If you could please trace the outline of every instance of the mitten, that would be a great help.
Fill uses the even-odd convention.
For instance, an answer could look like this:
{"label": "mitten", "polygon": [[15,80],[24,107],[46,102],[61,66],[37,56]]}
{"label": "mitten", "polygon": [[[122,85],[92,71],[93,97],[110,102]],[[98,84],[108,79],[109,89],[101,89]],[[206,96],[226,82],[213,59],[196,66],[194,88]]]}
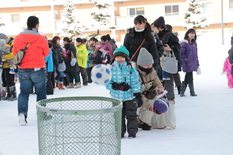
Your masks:
{"label": "mitten", "polygon": [[112,89],[114,90],[118,90],[118,84],[114,82],[112,84]]}
{"label": "mitten", "polygon": [[127,83],[123,82],[124,83],[118,83],[120,84],[113,82],[112,85],[112,87],[114,90],[127,91],[131,88]]}
{"label": "mitten", "polygon": [[136,99],[138,107],[141,107],[143,103],[141,93],[134,93],[134,95]]}

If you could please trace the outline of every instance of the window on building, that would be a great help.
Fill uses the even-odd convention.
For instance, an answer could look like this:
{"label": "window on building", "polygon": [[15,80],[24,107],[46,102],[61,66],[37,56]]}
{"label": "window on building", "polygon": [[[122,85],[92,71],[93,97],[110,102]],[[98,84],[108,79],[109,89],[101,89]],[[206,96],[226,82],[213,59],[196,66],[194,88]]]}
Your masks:
{"label": "window on building", "polygon": [[144,7],[141,7],[137,8],[128,8],[128,15],[131,17],[133,17],[137,15],[144,15]]}
{"label": "window on building", "polygon": [[233,10],[233,0],[229,0],[229,9]]}
{"label": "window on building", "polygon": [[165,8],[165,16],[168,16],[179,15],[179,5],[166,5]]}
{"label": "window on building", "polygon": [[203,9],[203,13],[209,13],[213,11],[213,3],[211,2],[205,2],[201,4],[201,6]]}
{"label": "window on building", "polygon": [[17,23],[20,22],[20,15],[18,14],[12,14],[11,16],[11,20],[13,23]]}

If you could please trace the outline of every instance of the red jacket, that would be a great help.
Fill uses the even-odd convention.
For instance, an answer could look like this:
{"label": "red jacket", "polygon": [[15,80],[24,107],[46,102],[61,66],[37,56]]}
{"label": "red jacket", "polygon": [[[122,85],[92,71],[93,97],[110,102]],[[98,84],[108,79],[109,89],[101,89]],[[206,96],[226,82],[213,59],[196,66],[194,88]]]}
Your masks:
{"label": "red jacket", "polygon": [[49,49],[48,44],[44,36],[41,35],[37,32],[33,30],[27,30],[27,29],[21,33],[17,36],[15,37],[13,49],[13,54],[16,55],[17,51],[21,50],[19,49],[24,49],[27,43],[31,43],[30,44],[22,61],[19,67],[20,68],[45,68],[45,62],[44,57],[47,57],[49,54]]}

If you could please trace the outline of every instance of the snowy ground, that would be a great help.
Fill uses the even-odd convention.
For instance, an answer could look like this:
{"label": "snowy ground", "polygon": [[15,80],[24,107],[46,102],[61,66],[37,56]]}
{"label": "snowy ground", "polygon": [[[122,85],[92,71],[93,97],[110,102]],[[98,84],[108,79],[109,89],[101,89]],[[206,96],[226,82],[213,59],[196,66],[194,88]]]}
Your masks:
{"label": "snowy ground", "polygon": [[[176,99],[175,110],[177,122],[177,129],[169,129],[145,131],[140,130],[137,135],[137,138],[131,139],[126,138],[122,139],[122,144],[121,149],[122,155],[169,155],[220,155],[224,154],[228,155],[233,154],[233,133],[232,135],[233,127],[233,89],[228,89],[226,76],[219,73],[222,71],[223,62],[227,56],[227,52],[230,47],[229,38],[226,38],[225,45],[221,45],[220,36],[206,36],[198,39],[200,65],[202,73],[201,75],[194,74],[194,81],[197,97],[190,97],[188,91],[186,91],[187,97],[178,97],[176,89]],[[18,125],[17,108],[17,102],[0,101],[0,155],[38,155],[38,146],[37,123],[35,100],[36,95],[30,95],[30,99],[28,119],[28,125],[23,127]],[[48,96],[48,98],[64,97],[69,96],[109,96],[105,87],[91,84],[86,87],[82,87],[81,89],[59,90],[55,90],[55,95]],[[182,72],[181,76],[182,80],[184,76]]]}

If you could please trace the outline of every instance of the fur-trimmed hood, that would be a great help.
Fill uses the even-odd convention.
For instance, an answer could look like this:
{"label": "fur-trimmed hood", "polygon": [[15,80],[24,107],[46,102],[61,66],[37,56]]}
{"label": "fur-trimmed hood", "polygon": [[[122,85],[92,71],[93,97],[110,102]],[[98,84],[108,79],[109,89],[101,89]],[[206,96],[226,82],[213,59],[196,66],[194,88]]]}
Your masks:
{"label": "fur-trimmed hood", "polygon": [[184,40],[179,41],[180,44],[184,42],[185,43],[189,43],[188,40],[184,39]]}

